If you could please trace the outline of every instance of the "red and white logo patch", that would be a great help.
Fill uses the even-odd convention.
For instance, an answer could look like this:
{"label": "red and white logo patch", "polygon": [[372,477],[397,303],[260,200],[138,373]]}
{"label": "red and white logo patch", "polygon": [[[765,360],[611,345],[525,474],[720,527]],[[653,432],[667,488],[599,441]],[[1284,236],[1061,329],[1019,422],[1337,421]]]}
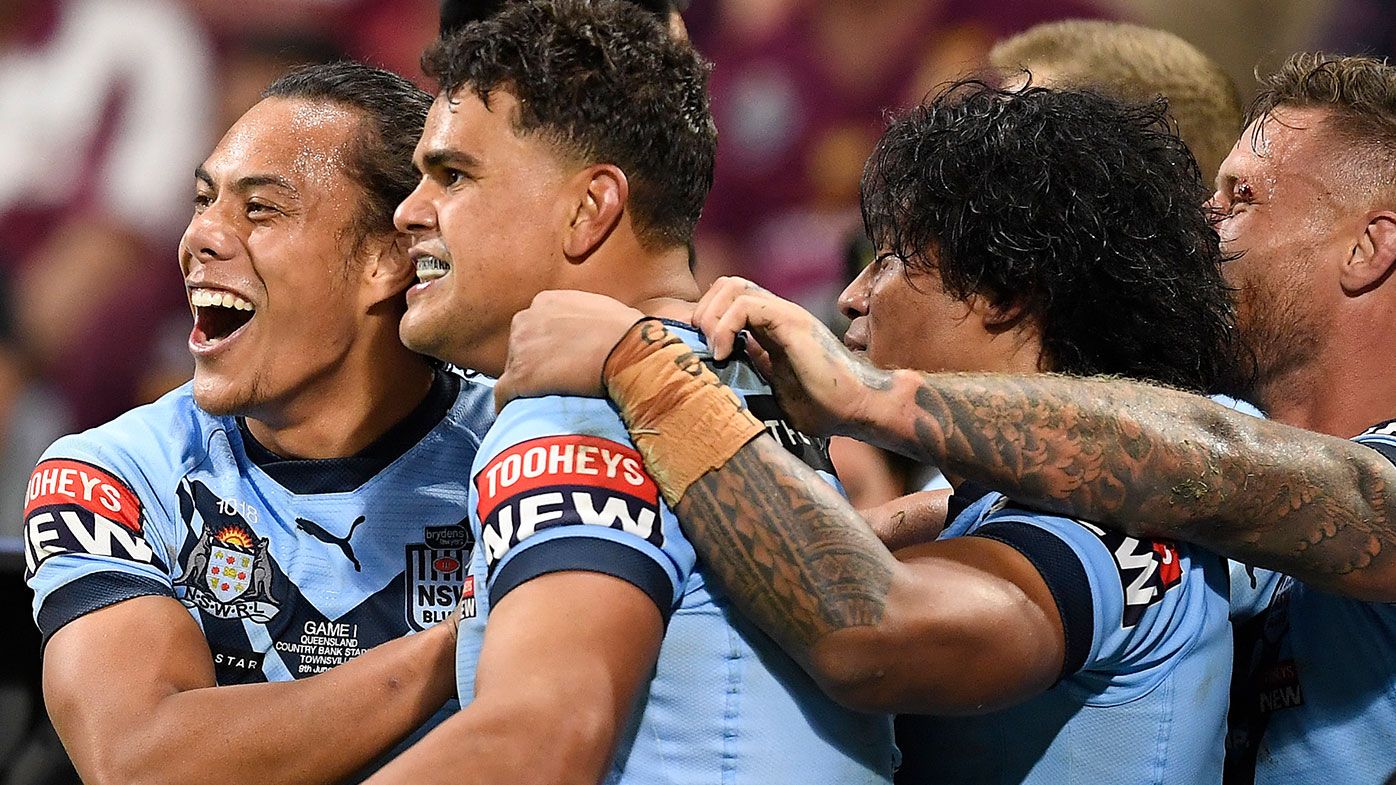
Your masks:
{"label": "red and white logo patch", "polygon": [[81,553],[164,567],[161,560],[142,536],[141,504],[137,496],[121,481],[107,471],[83,462],[66,459],[52,459],[41,462],[32,475],[26,493],[24,536],[27,574],[32,576],[42,562],[52,556],[67,553]]}
{"label": "red and white logo patch", "polygon": [[134,533],[141,532],[141,506],[138,497],[125,484],[103,469],[78,461],[67,459],[50,459],[40,463],[31,475],[25,499],[25,517],[41,507],[74,504],[104,518],[121,524]]}
{"label": "red and white logo patch", "polygon": [[513,546],[542,530],[566,525],[595,525],[628,532],[659,546],[663,544],[658,487],[644,470],[640,455],[632,447],[599,437],[572,435],[534,439],[515,445],[497,455],[474,478],[486,560],[491,569]]}

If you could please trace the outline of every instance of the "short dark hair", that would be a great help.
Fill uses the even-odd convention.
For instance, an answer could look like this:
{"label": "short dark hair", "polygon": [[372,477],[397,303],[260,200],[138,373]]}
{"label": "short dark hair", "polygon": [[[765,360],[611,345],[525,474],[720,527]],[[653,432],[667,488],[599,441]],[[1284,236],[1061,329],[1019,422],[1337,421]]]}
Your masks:
{"label": "short dark hair", "polygon": [[1342,56],[1316,52],[1301,52],[1293,55],[1274,73],[1261,79],[1262,89],[1248,112],[1247,124],[1266,118],[1278,108],[1319,108],[1329,112],[1323,125],[1341,141],[1378,165],[1379,171],[1367,180],[1386,184],[1387,195],[1394,196],[1390,184],[1396,176],[1396,68],[1386,60],[1368,56]]}
{"label": "short dark hair", "polygon": [[359,241],[374,234],[394,231],[393,214],[396,208],[414,189],[419,177],[412,164],[412,153],[423,130],[432,99],[430,95],[400,75],[351,60],[297,67],[271,84],[263,93],[264,98],[288,98],[328,102],[355,110],[363,116],[359,131],[349,152],[348,174],[365,191],[365,198],[356,220]]}
{"label": "short dark hair", "polygon": [[1236,342],[1231,293],[1220,274],[1224,257],[1205,202],[1209,194],[1186,147],[1168,126],[1164,101],[1131,107],[1089,90],[999,89],[975,79],[953,84],[891,124],[868,161],[862,183],[863,216],[869,235],[879,250],[903,257],[908,270],[937,271],[947,292],[961,300],[977,294],[994,306],[1019,308],[1040,330],[1046,369],[1064,373],[1121,375],[1198,391],[1233,392]]}
{"label": "short dark hair", "polygon": [[716,137],[706,86],[709,68],[688,43],[673,40],[653,17],[631,3],[614,0],[542,0],[515,4],[436,43],[423,57],[423,68],[447,97],[466,87],[487,104],[492,91],[504,89],[519,100],[519,110],[511,122],[520,134],[537,134],[556,146],[561,153],[587,163],[612,163],[623,170],[630,182],[630,210],[640,239],[651,247],[687,244],[692,236],[713,179]]}

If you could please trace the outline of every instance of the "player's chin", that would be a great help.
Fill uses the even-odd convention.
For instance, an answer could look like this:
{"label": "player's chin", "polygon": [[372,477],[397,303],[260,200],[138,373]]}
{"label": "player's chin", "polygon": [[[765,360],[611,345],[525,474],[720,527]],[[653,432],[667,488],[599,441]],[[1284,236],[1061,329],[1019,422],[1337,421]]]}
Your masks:
{"label": "player's chin", "polygon": [[430,308],[422,305],[410,305],[399,324],[399,338],[405,346],[415,352],[449,361],[444,355],[449,344],[447,326],[441,319],[434,318]]}
{"label": "player's chin", "polygon": [[193,381],[193,395],[195,403],[203,410],[213,415],[222,416],[244,414],[255,404],[255,396],[251,380],[204,368],[197,361]]}

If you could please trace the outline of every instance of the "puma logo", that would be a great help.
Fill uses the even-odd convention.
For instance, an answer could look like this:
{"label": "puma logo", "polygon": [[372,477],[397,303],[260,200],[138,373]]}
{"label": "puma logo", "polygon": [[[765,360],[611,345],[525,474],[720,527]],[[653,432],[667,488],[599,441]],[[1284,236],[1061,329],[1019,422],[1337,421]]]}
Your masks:
{"label": "puma logo", "polygon": [[355,571],[361,571],[361,565],[354,554],[350,540],[351,540],[355,530],[366,518],[361,515],[352,522],[348,534],[342,538],[336,537],[317,523],[308,519],[298,517],[294,520],[298,528],[325,544],[337,545],[354,566]]}

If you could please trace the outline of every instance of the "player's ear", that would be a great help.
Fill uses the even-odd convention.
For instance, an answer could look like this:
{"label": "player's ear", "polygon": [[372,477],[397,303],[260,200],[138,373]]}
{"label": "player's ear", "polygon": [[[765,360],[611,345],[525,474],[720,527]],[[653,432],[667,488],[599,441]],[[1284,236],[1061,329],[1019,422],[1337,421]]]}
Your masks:
{"label": "player's ear", "polygon": [[1388,278],[1396,262],[1396,213],[1389,211],[1380,211],[1371,214],[1343,266],[1340,281],[1345,291],[1352,294],[1359,294],[1376,286]]}
{"label": "player's ear", "polygon": [[628,179],[620,168],[610,164],[597,164],[588,167],[577,174],[572,182],[570,218],[563,240],[563,250],[568,259],[577,262],[583,261],[603,243],[621,222],[628,203],[629,191]]}
{"label": "player's ear", "polygon": [[1016,327],[1021,321],[1026,312],[1021,301],[998,304],[993,304],[986,298],[977,294],[972,294],[968,300],[969,309],[974,316],[981,320],[985,330],[992,333],[1003,332]]}
{"label": "player's ear", "polygon": [[408,255],[409,240],[407,236],[394,231],[369,235],[362,240],[359,258],[361,279],[370,306],[389,300],[396,301],[405,290],[415,281],[416,269]]}

